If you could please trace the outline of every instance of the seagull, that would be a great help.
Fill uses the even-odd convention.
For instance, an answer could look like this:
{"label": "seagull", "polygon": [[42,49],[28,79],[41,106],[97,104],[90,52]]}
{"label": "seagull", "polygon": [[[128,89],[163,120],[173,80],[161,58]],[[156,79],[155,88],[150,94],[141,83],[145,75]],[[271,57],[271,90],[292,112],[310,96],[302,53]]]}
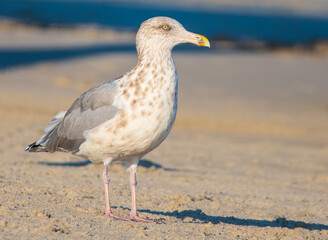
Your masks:
{"label": "seagull", "polygon": [[[160,145],[168,135],[172,128],[177,112],[177,102],[178,80],[175,65],[171,53],[173,47],[181,43],[190,43],[200,46],[211,47],[207,37],[187,31],[178,21],[168,17],[155,17],[147,20],[142,23],[136,35],[136,45],[138,56],[138,62],[135,68],[118,78],[93,87],[78,97],[68,110],[58,113],[44,129],[45,134],[38,140],[26,147],[25,151],[32,152],[67,152],[89,160],[93,163],[104,163],[104,169],[102,174],[105,196],[105,216],[110,219],[128,221],[158,223],[152,220],[138,216],[136,205],[136,171],[139,160],[145,155]],[[117,216],[111,211],[109,189],[110,179],[108,173],[109,165],[116,162],[123,162],[130,174],[130,183],[132,204],[129,218]]]}

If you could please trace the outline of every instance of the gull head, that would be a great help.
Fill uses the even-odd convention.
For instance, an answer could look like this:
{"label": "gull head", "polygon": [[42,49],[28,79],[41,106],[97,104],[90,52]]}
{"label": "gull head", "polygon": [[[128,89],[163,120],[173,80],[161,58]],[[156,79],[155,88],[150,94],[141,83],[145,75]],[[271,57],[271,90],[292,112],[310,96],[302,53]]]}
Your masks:
{"label": "gull head", "polygon": [[173,47],[181,43],[191,43],[200,46],[210,47],[210,44],[207,38],[199,34],[193,33],[188,31],[177,21],[171,18],[167,17],[155,17],[147,20],[142,23],[138,31],[136,39],[137,49],[139,53],[144,51],[146,49],[152,51],[160,50],[163,51],[167,50],[171,51]]}

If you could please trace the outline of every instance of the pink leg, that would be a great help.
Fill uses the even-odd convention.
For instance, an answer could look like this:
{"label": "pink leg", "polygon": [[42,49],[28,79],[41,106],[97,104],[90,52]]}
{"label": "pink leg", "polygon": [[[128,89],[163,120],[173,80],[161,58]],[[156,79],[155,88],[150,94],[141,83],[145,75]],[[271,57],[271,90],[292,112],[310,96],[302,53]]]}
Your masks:
{"label": "pink leg", "polygon": [[130,221],[131,222],[132,220],[127,218],[123,218],[118,216],[113,215],[111,211],[110,205],[109,190],[109,185],[110,179],[108,175],[108,165],[106,165],[104,166],[103,177],[104,188],[105,194],[105,206],[106,204],[105,212],[105,216],[110,219],[126,221]]}
{"label": "pink leg", "polygon": [[154,223],[158,223],[155,221],[139,217],[137,213],[136,204],[136,185],[137,187],[136,173],[137,163],[135,163],[131,165],[130,170],[130,182],[131,194],[132,204],[131,209],[130,216],[132,220],[137,222]]}

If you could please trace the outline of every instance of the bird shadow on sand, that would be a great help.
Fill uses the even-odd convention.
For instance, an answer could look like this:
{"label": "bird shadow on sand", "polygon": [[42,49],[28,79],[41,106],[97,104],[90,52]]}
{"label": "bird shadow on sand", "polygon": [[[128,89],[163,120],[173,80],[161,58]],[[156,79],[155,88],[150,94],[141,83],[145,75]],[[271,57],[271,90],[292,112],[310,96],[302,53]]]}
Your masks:
{"label": "bird shadow on sand", "polygon": [[39,161],[38,164],[42,165],[53,166],[70,167],[81,167],[86,166],[92,163],[90,162],[92,161],[86,160],[84,161],[79,161],[75,162],[77,161],[72,162],[74,161],[64,162],[51,162],[43,161]]}
{"label": "bird shadow on sand", "polygon": [[147,159],[141,159],[138,164],[138,167],[141,167],[149,169],[151,168],[156,169],[161,169],[165,171],[178,172],[186,172],[189,170],[183,169],[173,168],[169,168],[165,167],[160,164],[159,164]]}
{"label": "bird shadow on sand", "polygon": [[[58,162],[53,162],[43,161],[39,161],[38,164],[43,165],[51,166],[68,167],[81,167],[86,166],[90,164],[92,164],[92,162],[88,160],[84,160],[86,161],[78,161]],[[138,167],[140,167],[148,169],[153,169],[158,170],[156,169],[161,169],[165,171],[171,171],[175,172],[184,171],[184,172],[189,170],[182,169],[172,168],[163,167],[162,165],[147,159],[143,159],[139,161]]]}
{"label": "bird shadow on sand", "polygon": [[275,219],[271,221],[270,220],[266,220],[248,219],[238,218],[231,216],[214,216],[205,214],[202,210],[199,209],[195,210],[186,210],[178,211],[178,210],[170,212],[157,211],[147,210],[137,210],[140,212],[170,217],[174,217],[178,219],[185,220],[183,219],[190,218],[190,223],[200,223],[202,224],[207,223],[218,224],[223,223],[232,225],[243,226],[268,227],[275,227],[293,229],[297,228],[301,228],[309,230],[328,230],[328,225],[321,224],[315,223],[309,223],[301,221],[289,220],[285,218],[281,217]]}

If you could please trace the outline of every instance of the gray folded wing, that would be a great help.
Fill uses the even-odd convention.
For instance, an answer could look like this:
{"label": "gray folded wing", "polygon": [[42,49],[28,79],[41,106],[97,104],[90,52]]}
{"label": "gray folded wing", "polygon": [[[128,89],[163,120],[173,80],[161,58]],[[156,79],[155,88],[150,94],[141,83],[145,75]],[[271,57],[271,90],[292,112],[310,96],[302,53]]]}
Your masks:
{"label": "gray folded wing", "polygon": [[67,112],[63,120],[49,133],[47,141],[45,145],[49,152],[54,152],[59,150],[72,152],[74,153],[78,151],[80,146],[85,140],[83,136],[84,132],[92,129],[113,118],[118,113],[119,109],[112,105],[115,96],[117,91],[115,81],[95,86],[84,93],[75,101]]}

